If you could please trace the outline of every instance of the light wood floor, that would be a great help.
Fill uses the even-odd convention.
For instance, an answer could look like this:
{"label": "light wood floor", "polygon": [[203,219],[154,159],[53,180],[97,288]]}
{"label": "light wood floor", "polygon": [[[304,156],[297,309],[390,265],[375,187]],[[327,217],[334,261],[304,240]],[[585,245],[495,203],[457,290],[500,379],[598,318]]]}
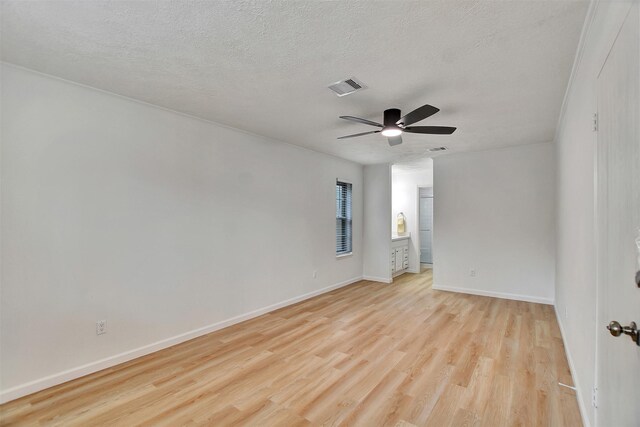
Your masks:
{"label": "light wood floor", "polygon": [[292,425],[491,426],[580,426],[581,422],[574,393],[557,382],[573,385],[552,306],[436,291],[431,290],[431,270],[416,275],[404,274],[392,286],[364,281],[98,373],[31,395],[0,407],[4,425],[196,425]]}

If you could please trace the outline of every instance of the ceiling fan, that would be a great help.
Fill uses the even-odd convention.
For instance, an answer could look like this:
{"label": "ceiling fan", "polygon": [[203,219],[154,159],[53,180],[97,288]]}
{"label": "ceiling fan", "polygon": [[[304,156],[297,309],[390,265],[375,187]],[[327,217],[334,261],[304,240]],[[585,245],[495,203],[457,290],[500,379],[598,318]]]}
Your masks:
{"label": "ceiling fan", "polygon": [[352,116],[341,116],[339,118],[382,128],[378,130],[366,132],[343,136],[336,139],[344,139],[367,135],[376,133],[380,133],[388,138],[389,145],[394,146],[402,143],[402,139],[401,135],[403,132],[425,134],[431,134],[448,135],[453,133],[456,129],[455,127],[433,126],[409,126],[433,115],[441,110],[430,105],[426,104],[401,117],[401,110],[395,108],[384,110],[383,124]]}

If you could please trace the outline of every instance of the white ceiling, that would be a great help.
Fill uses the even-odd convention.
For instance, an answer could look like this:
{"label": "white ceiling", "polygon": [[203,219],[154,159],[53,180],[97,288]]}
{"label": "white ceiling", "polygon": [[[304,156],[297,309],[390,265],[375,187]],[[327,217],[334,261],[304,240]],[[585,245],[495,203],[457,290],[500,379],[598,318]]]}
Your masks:
{"label": "white ceiling", "polygon": [[[483,149],[552,140],[588,3],[584,1],[283,1],[232,1],[52,1],[48,2],[2,1],[2,59],[8,62],[266,136],[363,163],[414,162],[427,155],[430,147],[446,145],[450,151]],[[377,135],[337,142],[337,136],[371,130],[368,126],[341,121],[338,115],[353,115],[381,122],[384,108],[397,107],[406,112],[426,103],[439,107],[441,112],[419,124],[456,126],[460,129],[452,136],[406,135],[402,145],[389,148],[384,137]],[[354,75],[369,86],[367,90],[339,98],[326,88],[328,84]]]}

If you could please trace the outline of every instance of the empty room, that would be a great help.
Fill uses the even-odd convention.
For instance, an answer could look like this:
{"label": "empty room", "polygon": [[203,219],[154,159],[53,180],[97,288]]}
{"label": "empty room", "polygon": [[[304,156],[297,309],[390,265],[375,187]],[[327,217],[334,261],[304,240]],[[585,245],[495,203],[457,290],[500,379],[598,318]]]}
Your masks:
{"label": "empty room", "polygon": [[640,69],[640,1],[634,0],[48,0],[0,0],[0,426],[462,426],[640,427]]}

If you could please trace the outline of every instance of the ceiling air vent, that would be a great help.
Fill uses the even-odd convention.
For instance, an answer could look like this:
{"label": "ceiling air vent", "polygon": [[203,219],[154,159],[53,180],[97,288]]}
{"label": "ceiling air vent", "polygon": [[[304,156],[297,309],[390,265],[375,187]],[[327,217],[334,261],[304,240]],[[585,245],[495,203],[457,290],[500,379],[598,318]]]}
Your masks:
{"label": "ceiling air vent", "polygon": [[336,82],[328,86],[334,92],[340,97],[351,94],[355,92],[367,88],[362,82],[358,80],[354,77],[348,79]]}
{"label": "ceiling air vent", "polygon": [[436,147],[434,148],[430,148],[428,151],[432,152],[445,151],[448,149],[445,147]]}

